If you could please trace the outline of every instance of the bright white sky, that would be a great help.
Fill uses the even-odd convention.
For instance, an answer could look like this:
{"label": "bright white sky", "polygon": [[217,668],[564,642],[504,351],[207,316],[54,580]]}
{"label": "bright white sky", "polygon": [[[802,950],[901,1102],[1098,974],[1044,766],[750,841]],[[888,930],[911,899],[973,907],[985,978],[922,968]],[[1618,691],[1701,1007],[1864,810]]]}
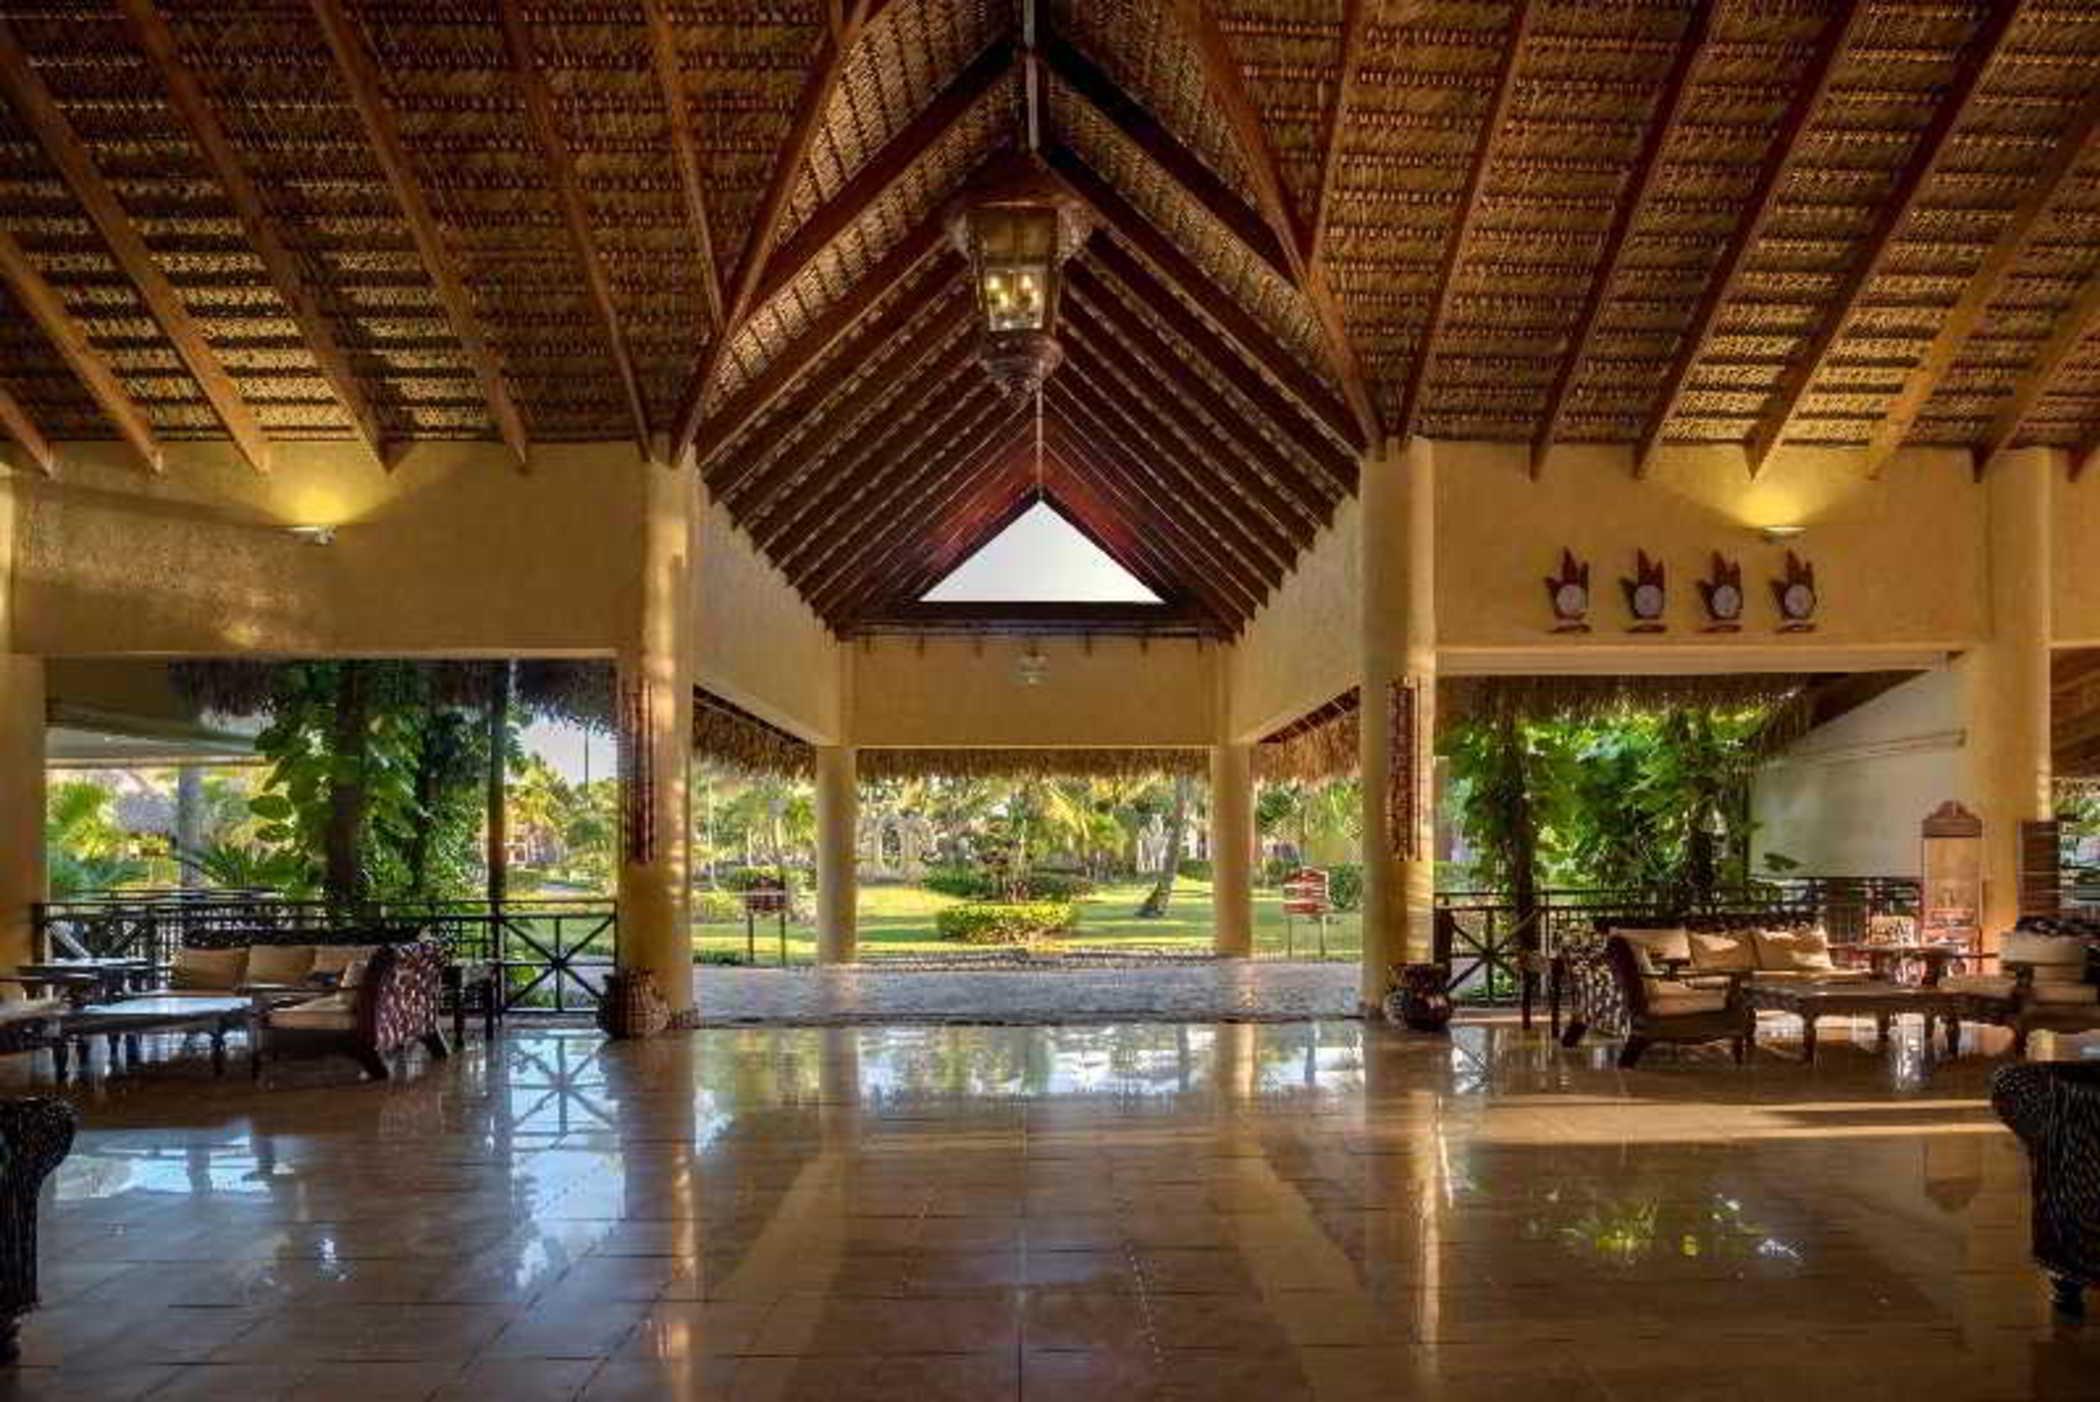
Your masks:
{"label": "bright white sky", "polygon": [[1107,602],[1159,604],[1160,599],[1092,543],[1051,506],[1038,502],[922,597],[928,603],[992,602]]}

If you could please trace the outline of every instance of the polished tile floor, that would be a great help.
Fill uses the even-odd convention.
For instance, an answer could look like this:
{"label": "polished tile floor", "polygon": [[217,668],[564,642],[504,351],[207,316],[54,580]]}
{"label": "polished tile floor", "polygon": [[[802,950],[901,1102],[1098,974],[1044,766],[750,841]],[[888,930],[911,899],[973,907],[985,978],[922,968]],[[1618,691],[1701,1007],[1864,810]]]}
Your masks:
{"label": "polished tile floor", "polygon": [[1909,1035],[1883,1053],[1828,1026],[1820,1064],[1805,1068],[1783,1041],[1738,1071],[1717,1053],[1657,1051],[1636,1073],[1617,1072],[1605,1046],[1569,1054],[1505,1021],[1461,1025],[1447,1042],[1334,1023],[719,1030],[614,1046],[583,1030],[524,1029],[383,1087],[303,1082],[256,1092],[164,1047],[149,1074],[77,1092],[87,1127],[44,1212],[47,1306],[24,1326],[25,1359],[0,1396],[114,1399],[412,1398],[1059,1399],[1752,1399],[2100,1397],[2100,1333],[2055,1326],[2027,1257],[2023,1158],[1981,1099],[1996,1043],[1933,1067]]}

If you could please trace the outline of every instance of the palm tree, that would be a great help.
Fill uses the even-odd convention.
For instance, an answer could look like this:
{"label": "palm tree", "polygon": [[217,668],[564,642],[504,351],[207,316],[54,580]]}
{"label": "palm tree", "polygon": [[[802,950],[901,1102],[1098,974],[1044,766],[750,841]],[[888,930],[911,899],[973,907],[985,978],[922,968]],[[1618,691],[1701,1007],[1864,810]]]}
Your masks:
{"label": "palm tree", "polygon": [[130,838],[114,821],[112,794],[100,785],[86,780],[71,780],[52,785],[47,796],[45,833],[49,895],[58,900],[141,880],[146,874],[146,865],[129,854]]}
{"label": "palm tree", "polygon": [[1152,889],[1135,913],[1140,918],[1154,919],[1164,917],[1168,910],[1183,854],[1194,782],[1187,774],[1176,776],[1173,789],[1173,802],[1168,816],[1166,836],[1160,871]]}

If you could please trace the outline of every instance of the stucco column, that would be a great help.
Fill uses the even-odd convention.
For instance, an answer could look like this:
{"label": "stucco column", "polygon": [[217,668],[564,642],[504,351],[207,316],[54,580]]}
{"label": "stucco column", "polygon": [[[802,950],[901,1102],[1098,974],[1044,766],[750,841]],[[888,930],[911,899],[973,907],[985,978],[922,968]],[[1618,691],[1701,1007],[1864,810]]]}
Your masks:
{"label": "stucco column", "polygon": [[0,967],[10,968],[33,957],[32,905],[45,897],[44,811],[45,801],[45,670],[40,658],[0,653]]}
{"label": "stucco column", "polygon": [[815,793],[817,889],[817,963],[832,964],[852,961],[857,955],[857,767],[855,750],[848,746],[819,746],[815,748]]}
{"label": "stucco column", "polygon": [[1986,521],[1986,642],[1965,652],[1957,662],[1964,734],[1960,768],[1963,802],[1982,819],[1984,850],[1983,933],[1987,948],[1995,948],[1998,936],[2011,927],[2018,914],[2017,867],[2018,823],[2051,816],[2050,686],[2052,493],[2062,466],[2053,450],[2036,448],[2002,453],[1989,465],[1984,484]]}
{"label": "stucco column", "polygon": [[642,463],[645,482],[636,575],[618,660],[618,714],[623,828],[618,890],[620,914],[619,963],[651,971],[675,1014],[692,1007],[688,813],[686,797],[692,742],[693,675],[692,595],[697,568],[699,506],[696,475],[689,470]]}
{"label": "stucco column", "polygon": [[1254,836],[1252,747],[1246,744],[1220,743],[1211,748],[1209,808],[1214,952],[1221,957],[1245,958],[1253,954],[1253,844]]}
{"label": "stucco column", "polygon": [[[1389,965],[1431,956],[1434,883],[1434,795],[1433,736],[1436,683],[1434,568],[1434,468],[1431,444],[1417,437],[1364,460],[1360,480],[1360,546],[1362,590],[1360,761],[1364,808],[1362,825],[1364,888],[1360,999],[1367,1008],[1376,1008],[1387,990]],[[1412,764],[1392,751],[1396,742],[1412,750]]]}

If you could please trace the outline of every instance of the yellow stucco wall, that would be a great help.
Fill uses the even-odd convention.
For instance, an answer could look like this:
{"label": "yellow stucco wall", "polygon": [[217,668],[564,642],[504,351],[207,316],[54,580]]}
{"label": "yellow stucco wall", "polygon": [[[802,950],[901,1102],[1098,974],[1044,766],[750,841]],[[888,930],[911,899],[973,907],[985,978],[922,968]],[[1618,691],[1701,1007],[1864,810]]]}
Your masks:
{"label": "yellow stucco wall", "polygon": [[1097,747],[1210,745],[1216,737],[1216,691],[1222,648],[1189,640],[1094,639],[1050,638],[1036,642],[1048,660],[1045,680],[1038,686],[1023,685],[1017,667],[1028,640],[1002,636],[980,639],[877,639],[851,645],[852,743],[859,746],[1078,746]]}
{"label": "yellow stucco wall", "polygon": [[2100,647],[2100,474],[2089,473],[2076,482],[2069,481],[2064,455],[2057,453],[2050,474],[2052,541],[2052,622],[2056,646]]}
{"label": "yellow stucco wall", "polygon": [[14,590],[15,527],[18,511],[18,500],[14,485],[15,471],[0,459],[0,656],[14,650]]}
{"label": "yellow stucco wall", "polygon": [[759,715],[816,743],[837,744],[843,739],[842,658],[840,645],[781,575],[732,524],[724,507],[709,505],[702,520],[695,620],[698,683]]}
{"label": "yellow stucco wall", "polygon": [[1298,566],[1234,642],[1227,665],[1230,732],[1235,739],[1253,740],[1358,684],[1361,601],[1358,504],[1353,498],[1338,506],[1332,523],[1299,558]]}

